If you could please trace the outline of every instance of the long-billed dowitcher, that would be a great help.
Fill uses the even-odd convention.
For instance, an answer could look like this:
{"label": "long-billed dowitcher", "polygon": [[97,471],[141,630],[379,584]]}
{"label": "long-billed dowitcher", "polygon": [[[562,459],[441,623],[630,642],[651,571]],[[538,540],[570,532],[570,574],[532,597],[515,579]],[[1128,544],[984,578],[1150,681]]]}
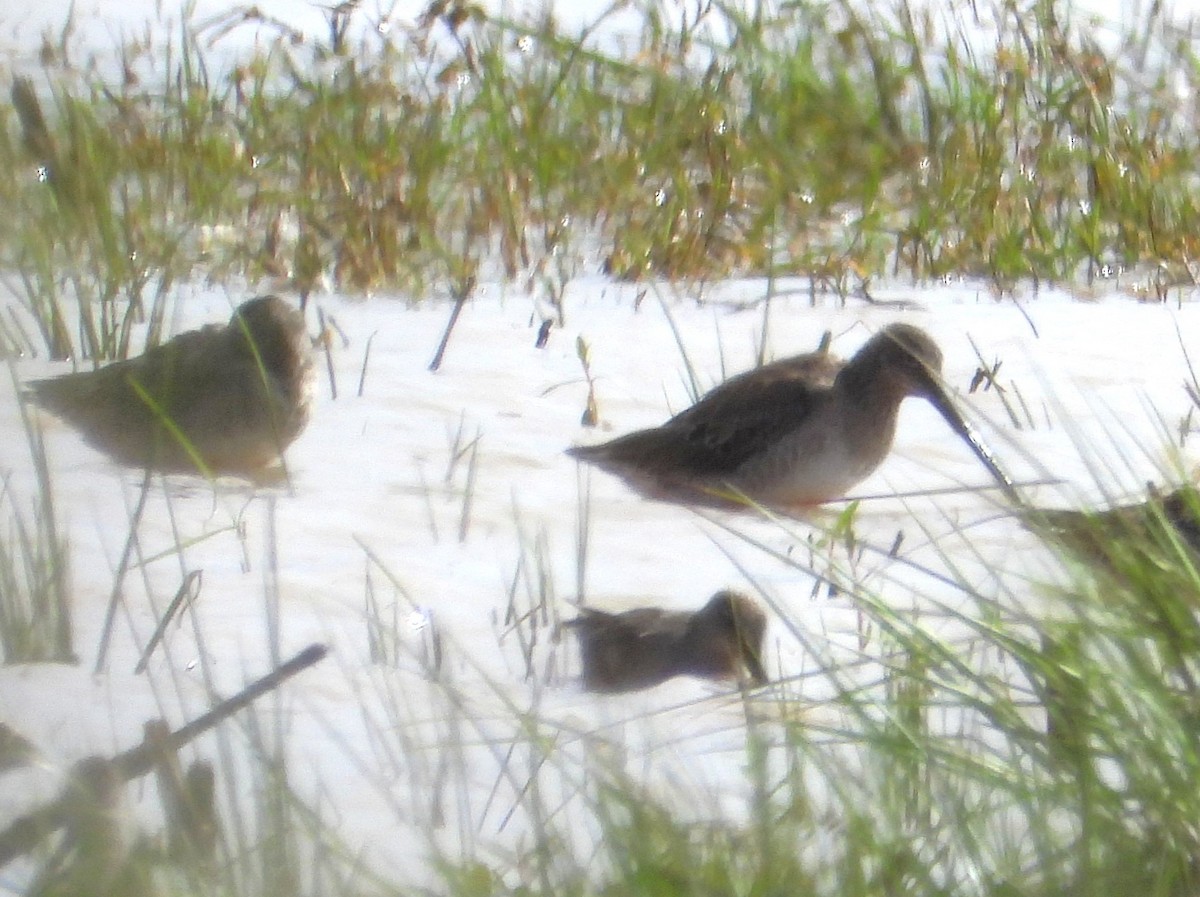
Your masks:
{"label": "long-billed dowitcher", "polygon": [[572,447],[568,453],[618,475],[647,497],[687,503],[732,506],[751,502],[773,507],[813,505],[838,498],[880,466],[892,446],[900,402],[909,395],[928,399],[1010,495],[1014,486],[954,407],[939,381],[943,355],[930,336],[912,325],[892,324],[871,338],[847,363],[823,350],[779,361],[735,376],[659,427],[634,432],[598,445]]}
{"label": "long-billed dowitcher", "polygon": [[754,685],[766,684],[767,678],[761,661],[767,619],[755,601],[738,592],[724,590],[715,594],[702,609],[694,612],[676,612],[655,608],[640,608],[616,614],[585,608],[581,609],[581,616],[566,623],[577,631],[582,653],[584,687],[592,691],[617,692],[648,688],[680,674],[719,679],[740,677],[743,668]]}
{"label": "long-billed dowitcher", "polygon": [[1200,563],[1200,493],[1193,485],[1183,485],[1164,495],[1151,488],[1147,501],[1122,505],[1099,511],[1086,511],[1066,509],[1030,509],[1022,515],[1023,522],[1037,534],[1055,541],[1084,561],[1100,564],[1111,572],[1135,570],[1149,558],[1168,559],[1173,556],[1182,560],[1181,549]]}
{"label": "long-billed dowitcher", "polygon": [[114,363],[94,371],[74,373],[28,383],[30,398],[78,428],[87,441],[121,463],[169,471],[196,471],[201,464],[211,471],[249,474],[273,463],[307,425],[314,376],[310,343],[302,315],[276,296],[262,296],[241,304],[227,324],[209,326],[182,334],[136,358]]}

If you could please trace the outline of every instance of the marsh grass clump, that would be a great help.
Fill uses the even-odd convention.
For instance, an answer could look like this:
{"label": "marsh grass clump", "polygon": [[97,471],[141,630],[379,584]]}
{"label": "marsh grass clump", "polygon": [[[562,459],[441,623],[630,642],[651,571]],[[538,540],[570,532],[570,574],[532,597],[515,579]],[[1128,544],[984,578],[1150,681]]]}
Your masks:
{"label": "marsh grass clump", "polygon": [[75,662],[71,608],[71,590],[68,541],[62,534],[42,433],[34,416],[22,406],[22,421],[35,475],[34,494],[27,503],[23,501],[10,474],[6,474],[0,482],[0,646],[5,664],[47,662]]}
{"label": "marsh grass clump", "polygon": [[59,536],[51,505],[52,495],[37,501],[31,509],[19,507],[10,480],[5,480],[2,491],[7,519],[3,528],[0,547],[0,640],[6,664],[38,662],[73,662],[77,659],[73,649],[67,542]]}
{"label": "marsh grass clump", "polygon": [[[843,298],[866,292],[877,276],[981,277],[1003,292],[1019,280],[1115,280],[1140,298],[1160,300],[1191,283],[1197,215],[1189,190],[1200,146],[1179,99],[1196,80],[1187,50],[1189,28],[1157,6],[1135,32],[1110,22],[1104,46],[1092,39],[1093,20],[1064,3],[999,2],[965,19],[903,3],[890,10],[858,11],[844,4],[795,3],[747,14],[735,6],[709,5],[670,20],[650,4],[613,39],[605,31],[619,4],[577,35],[543,12],[514,18],[460,2],[433,4],[411,25],[357,8],[332,10],[327,35],[302,36],[250,8],[117,49],[120,75],[75,67],[68,27],[37,77],[15,79],[0,135],[0,197],[11,212],[0,225],[4,263],[55,357],[120,358],[129,353],[134,324],[149,320],[148,346],[161,339],[165,297],[182,277],[282,281],[305,296],[328,281],[346,292],[389,288],[421,297],[488,272],[561,284],[589,268],[623,279],[655,278],[698,283],[729,275],[799,275]],[[254,26],[262,37],[254,51],[227,51],[228,34]]]}

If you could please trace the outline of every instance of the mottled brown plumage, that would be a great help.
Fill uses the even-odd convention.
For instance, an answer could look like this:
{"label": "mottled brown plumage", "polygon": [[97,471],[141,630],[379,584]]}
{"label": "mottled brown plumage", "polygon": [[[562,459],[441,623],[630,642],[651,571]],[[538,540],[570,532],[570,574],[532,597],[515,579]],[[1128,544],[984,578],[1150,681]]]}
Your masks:
{"label": "mottled brown plumage", "polygon": [[718,679],[740,677],[744,669],[753,685],[766,684],[767,677],[761,661],[767,618],[752,598],[726,589],[714,595],[703,608],[694,612],[676,612],[655,608],[640,608],[616,614],[586,608],[566,625],[576,629],[582,653],[584,687],[592,691],[617,692],[649,688],[675,676],[686,675]]}
{"label": "mottled brown plumage", "polygon": [[1196,563],[1200,563],[1200,494],[1194,486],[1184,485],[1163,496],[1153,491],[1147,501],[1119,506],[1100,511],[1084,511],[1065,509],[1032,509],[1024,515],[1024,522],[1035,532],[1059,543],[1083,560],[1097,563],[1113,571],[1141,563],[1153,552],[1162,557],[1176,551],[1178,546],[1194,555]]}
{"label": "mottled brown plumage", "polygon": [[600,445],[573,447],[568,453],[617,475],[648,497],[698,504],[737,505],[749,501],[775,507],[811,505],[839,498],[878,467],[891,450],[900,402],[910,395],[928,399],[1011,495],[1013,485],[972,433],[939,383],[943,355],[928,334],[911,325],[893,324],[876,335],[847,363],[823,351],[774,362],[732,378],[659,427],[631,433]]}
{"label": "mottled brown plumage", "polygon": [[31,399],[79,429],[87,441],[121,463],[167,471],[196,471],[198,460],[212,472],[248,474],[274,463],[308,423],[313,380],[311,346],[302,315],[274,295],[251,299],[238,308],[228,324],[207,326],[178,336],[136,358],[111,364],[96,371],[74,373],[28,383]]}

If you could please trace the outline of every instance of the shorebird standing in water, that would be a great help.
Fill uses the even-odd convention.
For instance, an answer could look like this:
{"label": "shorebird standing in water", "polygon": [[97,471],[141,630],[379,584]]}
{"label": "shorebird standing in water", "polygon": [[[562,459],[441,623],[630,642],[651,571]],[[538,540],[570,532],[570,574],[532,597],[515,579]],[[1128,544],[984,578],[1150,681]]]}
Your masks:
{"label": "shorebird standing in water", "polygon": [[881,464],[892,446],[900,403],[908,396],[925,397],[968,444],[1009,496],[1015,495],[1011,482],[954,407],[940,383],[942,353],[926,332],[907,324],[891,324],[869,340],[847,363],[823,351],[774,362],[731,378],[661,426],[628,434],[605,443],[568,449],[570,454],[619,476],[647,497],[685,503],[736,507],[751,503],[780,508],[817,504],[842,497]]}
{"label": "shorebird standing in water", "polygon": [[703,608],[694,612],[674,612],[656,608],[640,608],[620,613],[610,613],[582,607],[581,616],[565,624],[577,631],[582,654],[584,687],[592,691],[619,692],[648,688],[680,674],[718,679],[738,678],[744,669],[753,685],[763,685],[768,680],[761,662],[767,617],[753,600],[738,592],[724,590],[714,595]]}
{"label": "shorebird standing in water", "polygon": [[28,383],[31,399],[79,429],[87,441],[121,463],[167,471],[194,471],[205,468],[214,473],[251,474],[274,463],[308,423],[314,375],[310,342],[302,315],[276,296],[263,296],[243,302],[226,325],[212,325],[182,334],[136,358],[111,364],[98,370],[74,373]]}

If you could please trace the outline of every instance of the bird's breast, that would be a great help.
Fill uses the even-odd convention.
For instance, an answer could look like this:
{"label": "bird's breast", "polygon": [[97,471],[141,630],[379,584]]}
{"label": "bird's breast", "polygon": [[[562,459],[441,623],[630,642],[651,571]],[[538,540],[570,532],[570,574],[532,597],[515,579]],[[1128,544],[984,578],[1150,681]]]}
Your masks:
{"label": "bird's breast", "polygon": [[760,457],[747,462],[739,472],[740,488],[752,497],[775,505],[798,505],[818,503],[843,497],[878,467],[890,451],[895,429],[895,411],[881,414],[861,414],[838,403],[821,409],[802,425],[785,435]]}

